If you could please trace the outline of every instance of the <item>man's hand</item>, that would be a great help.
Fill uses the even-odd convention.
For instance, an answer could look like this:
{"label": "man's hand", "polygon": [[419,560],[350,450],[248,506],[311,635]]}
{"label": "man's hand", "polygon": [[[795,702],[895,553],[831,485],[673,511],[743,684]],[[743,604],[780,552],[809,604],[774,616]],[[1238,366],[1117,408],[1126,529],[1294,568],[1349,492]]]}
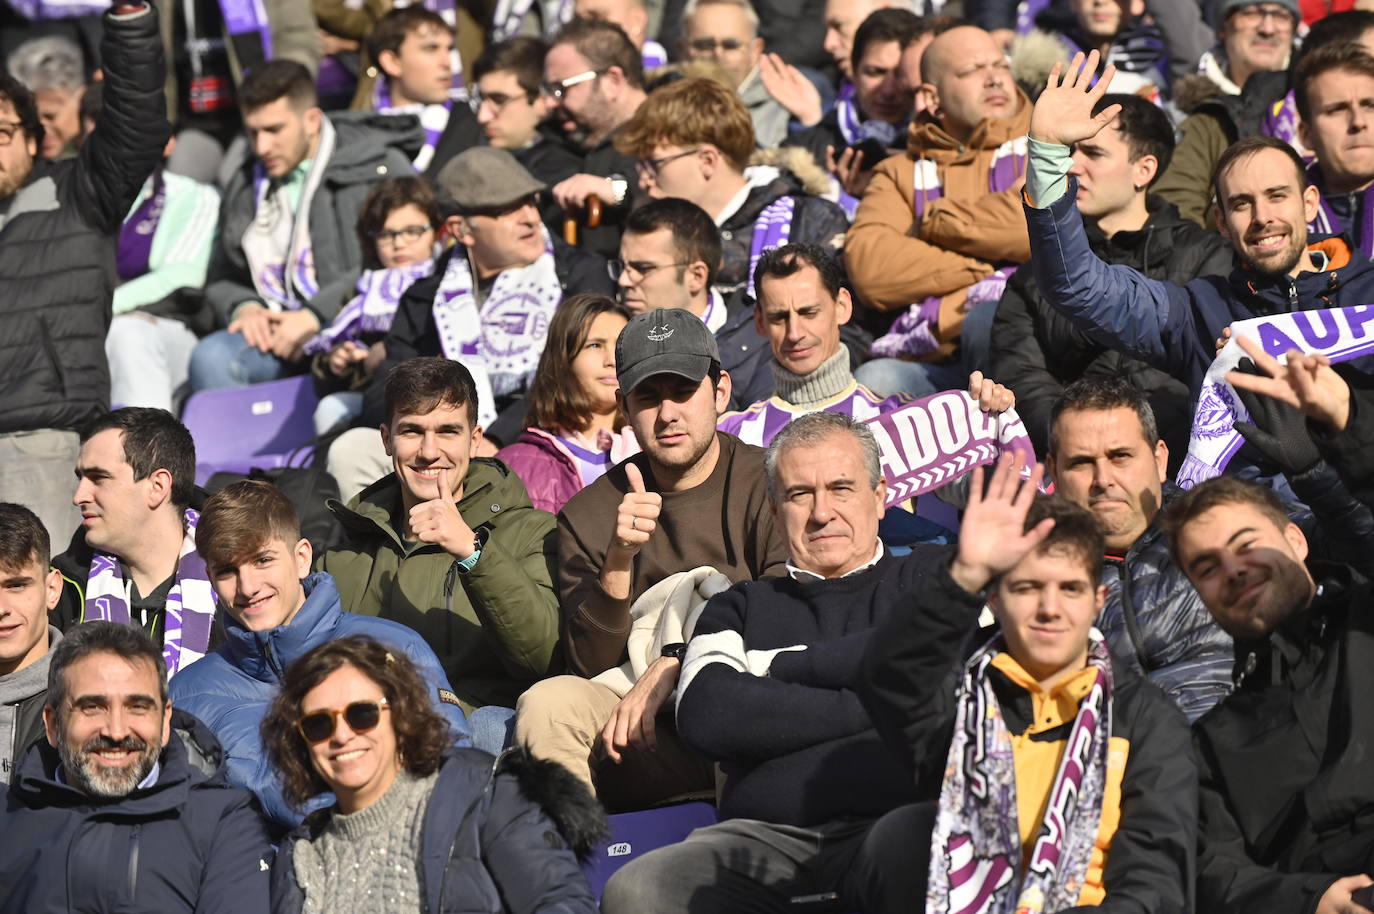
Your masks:
{"label": "man's hand", "polygon": [[1098,51],[1092,50],[1085,61],[1081,52],[1074,55],[1061,85],[1060,78],[1062,64],[1056,63],[1051,70],[1045,89],[1034,105],[1029,132],[1031,137],[1040,141],[1069,146],[1095,136],[1115,118],[1121,106],[1112,104],[1096,115],[1092,114],[1093,107],[1104,95],[1115,73],[1115,66],[1109,66],[1095,86],[1089,87],[1099,61]]}
{"label": "man's hand", "polygon": [[350,366],[368,358],[368,348],[354,341],[347,341],[337,346],[329,353],[328,364],[329,371],[336,376],[343,376]]}
{"label": "man's hand", "polygon": [[623,760],[622,752],[629,747],[639,750],[655,751],[657,746],[655,724],[655,718],[677,686],[681,663],[677,658],[660,657],[649,666],[630,690],[614,709],[601,734],[602,748],[607,757],[619,765]]}
{"label": "man's hand", "polygon": [[844,148],[837,160],[834,154],[834,148],[827,145],[826,160],[826,167],[838,180],[845,192],[856,198],[861,198],[873,177],[873,169],[863,169],[863,159],[861,151],[853,147]]}
{"label": "man's hand", "polygon": [[418,541],[440,545],[447,553],[460,560],[470,557],[474,551],[475,539],[474,532],[463,519],[452,499],[452,492],[447,468],[441,468],[438,477],[439,494],[435,498],[417,505],[410,510],[408,518],[412,533]]}
{"label": "man's hand", "polygon": [[983,491],[983,467],[976,468],[971,475],[967,504],[960,531],[958,552],[950,567],[951,578],[968,593],[979,593],[995,578],[1013,567],[1040,544],[1054,527],[1053,518],[1046,518],[1028,532],[1024,530],[1026,517],[1043,475],[1043,465],[1036,464],[1028,481],[1022,482],[1017,468],[1021,455],[1006,451],[998,460],[986,492]]}
{"label": "man's hand", "polygon": [[299,360],[305,343],[320,330],[320,324],[314,313],[302,307],[298,310],[274,314],[274,328],[271,346],[271,353],[284,361],[293,362]]}
{"label": "man's hand", "polygon": [[808,127],[818,124],[823,115],[821,97],[814,84],[796,68],[774,53],[764,53],[758,63],[760,78],[769,95],[791,114],[798,122]]}
{"label": "man's hand", "polygon": [[615,205],[615,200],[610,181],[607,177],[582,173],[571,176],[556,184],[552,189],[552,193],[557,203],[567,212],[574,212],[581,209],[589,196],[598,196],[605,205]]}
{"label": "man's hand", "polygon": [[1350,896],[1356,890],[1374,884],[1374,879],[1363,873],[1339,879],[1330,886],[1319,900],[1314,914],[1368,914],[1369,909],[1355,902]]}
{"label": "man's hand", "polygon": [[981,410],[994,414],[1004,412],[1013,408],[1016,402],[1014,394],[1009,388],[984,376],[982,372],[976,370],[970,373],[968,395],[977,401]]}
{"label": "man's hand", "polygon": [[232,333],[241,333],[248,344],[263,353],[271,352],[275,328],[277,314],[259,303],[248,303],[239,308],[236,316],[229,324],[227,330]]}
{"label": "man's hand", "polygon": [[1351,391],[1347,382],[1336,373],[1325,356],[1290,350],[1286,355],[1286,366],[1264,352],[1258,342],[1242,337],[1238,343],[1254,362],[1261,374],[1251,374],[1234,370],[1227,373],[1226,380],[1235,388],[1268,396],[1301,410],[1305,415],[1338,431],[1343,430],[1349,421]]}
{"label": "man's hand", "polygon": [[1221,334],[1215,341],[1215,354],[1220,354],[1221,351],[1229,341],[1232,335],[1231,327],[1227,327],[1222,330]]}
{"label": "man's hand", "polygon": [[623,497],[617,512],[616,526],[607,549],[599,581],[606,594],[614,599],[629,599],[631,595],[634,558],[656,529],[662,502],[661,494],[647,491],[640,468],[632,463],[625,466],[630,489]]}

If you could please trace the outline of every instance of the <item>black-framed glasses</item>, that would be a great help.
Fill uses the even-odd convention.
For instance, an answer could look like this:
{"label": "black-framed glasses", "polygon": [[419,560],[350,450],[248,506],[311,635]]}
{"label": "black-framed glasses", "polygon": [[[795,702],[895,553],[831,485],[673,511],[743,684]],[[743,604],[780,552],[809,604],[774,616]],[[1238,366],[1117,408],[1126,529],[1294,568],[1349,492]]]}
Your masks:
{"label": "black-framed glasses", "polygon": [[690,40],[688,45],[692,51],[705,54],[714,54],[717,48],[724,52],[737,52],[745,46],[745,42],[737,38],[730,37],[719,39],[712,37],[703,37]]}
{"label": "black-framed glasses", "polygon": [[521,93],[513,95],[499,92],[483,93],[478,87],[474,87],[469,90],[468,104],[474,113],[479,113],[482,107],[489,104],[494,111],[498,114],[508,105],[515,100],[523,98],[526,102],[533,102],[535,97],[533,93]]}
{"label": "black-framed glasses", "polygon": [[560,80],[547,81],[541,84],[541,91],[555,101],[561,103],[567,90],[579,84],[594,80],[605,72],[593,69],[576,74]]}
{"label": "black-framed glasses", "polygon": [[407,226],[394,230],[377,230],[370,233],[371,236],[378,245],[387,245],[394,246],[403,242],[414,242],[418,240],[428,231],[432,230],[433,226],[416,224]]}
{"label": "black-framed glasses", "polygon": [[385,697],[377,700],[370,700],[353,702],[343,709],[321,710],[303,716],[297,723],[297,728],[303,738],[310,744],[317,744],[331,738],[337,728],[337,720],[341,715],[353,732],[359,734],[366,733],[377,727],[380,721],[381,711],[389,709],[389,702]]}
{"label": "black-framed glasses", "polygon": [[0,122],[0,146],[7,146],[12,142],[15,135],[20,132],[22,128],[22,124],[18,122]]}
{"label": "black-framed glasses", "polygon": [[607,270],[610,277],[613,281],[618,281],[621,275],[628,274],[632,281],[640,281],[653,272],[662,268],[687,266],[687,262],[676,262],[660,264],[638,261],[625,262],[617,259],[608,261]]}
{"label": "black-framed glasses", "polygon": [[663,167],[672,161],[699,153],[703,147],[697,147],[692,149],[654,159],[641,158],[636,161],[636,168],[642,174],[646,174],[656,179]]}

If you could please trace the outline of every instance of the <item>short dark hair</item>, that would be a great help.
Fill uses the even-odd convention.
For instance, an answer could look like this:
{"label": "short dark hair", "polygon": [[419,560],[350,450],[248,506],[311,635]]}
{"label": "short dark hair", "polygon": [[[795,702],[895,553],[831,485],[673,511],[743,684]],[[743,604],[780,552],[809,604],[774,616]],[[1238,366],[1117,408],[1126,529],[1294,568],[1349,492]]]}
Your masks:
{"label": "short dark hair", "polygon": [[1285,155],[1293,165],[1297,176],[1297,186],[1300,192],[1308,186],[1305,163],[1289,143],[1281,139],[1262,135],[1241,138],[1226,148],[1218,159],[1213,171],[1211,183],[1215,204],[1225,213],[1224,202],[1220,196],[1220,179],[1236,162],[1250,157],[1265,149],[1273,149]]}
{"label": "short dark hair", "polygon": [[509,72],[515,76],[519,85],[531,100],[539,93],[543,75],[543,61],[549,46],[541,39],[529,36],[519,36],[489,46],[477,59],[473,65],[473,82],[477,81],[487,74],[495,72]]}
{"label": "short dark hair", "polygon": [[833,255],[825,248],[814,243],[795,242],[765,251],[755,269],[753,280],[756,298],[762,299],[762,281],[766,278],[786,278],[809,266],[815,269],[831,298],[836,298],[843,284],[843,277]]}
{"label": "short dark hair", "polygon": [[443,222],[433,185],[425,179],[417,176],[404,176],[385,179],[374,187],[365,200],[359,213],[356,229],[365,267],[377,270],[381,265],[374,233],[381,231],[391,213],[407,205],[414,205],[424,213],[429,226],[436,228]]}
{"label": "short dark hair", "polygon": [[928,31],[921,17],[907,9],[893,7],[876,10],[865,18],[855,31],[852,43],[851,58],[852,67],[857,71],[859,63],[869,46],[876,43],[896,42],[903,50]]}
{"label": "short dark hair", "polygon": [[[711,286],[721,265],[722,245],[718,227],[714,221],[700,206],[685,199],[671,197],[652,201],[632,211],[626,218],[623,230],[625,234],[645,235],[667,228],[672,236],[676,259],[687,264],[703,261],[708,267],[707,286]],[[685,266],[677,268],[679,280],[685,270]]]}
{"label": "short dark hair", "polygon": [[413,33],[435,29],[452,33],[450,27],[440,15],[417,2],[413,5],[393,9],[378,20],[372,27],[365,40],[367,53],[373,62],[377,62],[383,52],[388,51],[398,54],[407,36]]}
{"label": "short dark hair", "polygon": [[426,777],[438,768],[443,754],[453,740],[449,722],[433,708],[439,698],[410,658],[401,649],[391,649],[371,637],[356,635],[329,641],[314,648],[290,664],[283,675],[281,685],[260,725],[260,736],[270,762],[281,778],[284,797],[293,808],[301,809],[309,799],[329,789],[311,762],[310,748],[297,728],[304,697],[334,672],[346,665],[354,668],[378,685],[386,698],[399,756],[406,771],[418,777]]}
{"label": "short dark hair", "polygon": [[196,528],[196,549],[210,568],[247,559],[255,555],[272,539],[282,540],[291,548],[301,539],[301,532],[298,514],[292,502],[277,486],[262,480],[242,480],[226,487],[206,500]]}
{"label": "short dark hair", "polygon": [[1330,71],[1347,71],[1374,78],[1374,59],[1361,45],[1348,41],[1328,44],[1304,55],[1295,68],[1293,80],[1294,95],[1300,118],[1305,122],[1309,122],[1312,113],[1308,90],[1310,83],[1318,77]]}
{"label": "short dark hair", "polygon": [[[564,300],[555,311],[548,328],[546,342],[527,396],[526,426],[554,432],[561,430],[581,432],[593,418],[592,405],[573,373],[572,363],[586,343],[593,320],[601,314],[618,314],[628,321],[632,315],[625,306],[607,296],[596,294],[579,294]],[[618,409],[614,425],[618,428],[626,423]],[[610,340],[607,345],[614,347],[616,340]]]}
{"label": "short dark hair", "polygon": [[1158,166],[1151,184],[1158,180],[1168,169],[1175,147],[1174,130],[1167,116],[1158,106],[1136,95],[1121,93],[1110,93],[1103,96],[1093,108],[1095,114],[1114,103],[1122,106],[1114,124],[1127,145],[1130,161],[1135,162],[1147,155],[1156,157]]}
{"label": "short dark hair", "polygon": [[1329,44],[1348,42],[1358,42],[1364,33],[1374,28],[1374,11],[1354,9],[1327,14],[1311,24],[1299,47],[1295,49],[1292,64],[1294,68],[1306,56]]}
{"label": "short dark hair", "polygon": [[1156,418],[1149,400],[1141,390],[1123,378],[1109,376],[1083,378],[1067,386],[1052,405],[1049,422],[1048,455],[1052,460],[1057,454],[1057,425],[1063,413],[1074,411],[1107,411],[1122,408],[1134,411],[1140,423],[1143,439],[1153,448],[1160,440]]}
{"label": "short dark hair", "polygon": [[249,113],[273,103],[282,98],[288,98],[293,108],[302,110],[316,106],[318,102],[314,81],[306,67],[298,62],[284,59],[274,59],[256,65],[244,78],[238,90],[241,111]]}
{"label": "short dark hair", "polygon": [[442,405],[457,407],[466,406],[469,423],[474,429],[478,422],[478,395],[475,382],[470,372],[461,362],[441,357],[418,357],[403,362],[392,370],[385,383],[384,392],[384,406],[387,425],[392,424],[397,416],[428,413]]}
{"label": "short dark hair", "polygon": [[27,138],[41,146],[45,131],[38,113],[35,99],[33,93],[19,81],[5,72],[0,72],[0,103],[7,103],[14,108],[21,129]]}
{"label": "short dark hair", "polygon": [[591,69],[602,74],[612,67],[620,68],[630,86],[641,89],[645,86],[642,55],[620,26],[606,21],[579,17],[571,20],[558,31],[550,42],[550,47],[569,43],[588,63]]}
{"label": "short dark hair", "polygon": [[1177,540],[1183,526],[1210,510],[1223,505],[1250,505],[1275,524],[1276,528],[1283,532],[1292,520],[1278,495],[1268,486],[1224,474],[1201,482],[1170,502],[1159,516],[1158,523],[1168,541],[1171,559],[1178,565]]}
{"label": "short dark hair", "polygon": [[1029,531],[1045,519],[1053,519],[1055,523],[1049,534],[1036,548],[1037,553],[1069,552],[1082,558],[1090,580],[1096,583],[1100,576],[1105,546],[1104,536],[1097,520],[1091,511],[1061,495],[1040,495],[1036,496],[1027,514],[1024,530]]}
{"label": "short dark hair", "polygon": [[50,537],[41,520],[28,508],[19,504],[0,501],[0,569],[15,571],[35,561],[46,570],[51,558]]}
{"label": "short dark hair", "polygon": [[188,429],[165,409],[144,407],[124,407],[100,416],[88,423],[81,431],[80,439],[83,443],[107,429],[119,429],[122,433],[124,457],[132,469],[135,482],[146,479],[159,469],[166,469],[172,478],[171,498],[174,505],[184,509],[190,505],[195,486],[196,462],[195,443]]}
{"label": "short dark hair", "polygon": [[46,704],[61,717],[67,693],[64,675],[66,668],[93,653],[110,653],[131,663],[142,659],[152,664],[159,681],[159,696],[164,707],[168,699],[167,670],[160,647],[138,626],[103,620],[86,622],[68,630],[53,648],[48,673]]}

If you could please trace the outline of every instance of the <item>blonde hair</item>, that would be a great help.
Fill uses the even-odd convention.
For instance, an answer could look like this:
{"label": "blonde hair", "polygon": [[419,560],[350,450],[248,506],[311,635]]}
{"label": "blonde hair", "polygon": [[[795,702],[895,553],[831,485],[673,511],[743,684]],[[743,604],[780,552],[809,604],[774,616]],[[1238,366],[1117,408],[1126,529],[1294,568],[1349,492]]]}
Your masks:
{"label": "blonde hair", "polygon": [[732,166],[741,171],[747,166],[755,145],[753,126],[748,110],[735,92],[710,79],[691,78],[676,81],[653,91],[640,106],[634,117],[623,126],[615,141],[616,149],[624,155],[648,158],[656,146],[691,146],[708,143],[718,148]]}

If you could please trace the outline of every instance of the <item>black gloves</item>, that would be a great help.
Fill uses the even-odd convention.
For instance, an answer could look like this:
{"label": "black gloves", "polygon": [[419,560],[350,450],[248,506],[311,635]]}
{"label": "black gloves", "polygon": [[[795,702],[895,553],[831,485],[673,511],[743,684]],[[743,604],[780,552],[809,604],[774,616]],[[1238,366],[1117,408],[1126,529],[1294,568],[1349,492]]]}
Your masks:
{"label": "black gloves", "polygon": [[[1306,416],[1296,408],[1271,397],[1235,388],[1236,392],[1251,416],[1252,422],[1235,422],[1233,426],[1249,444],[1287,476],[1293,476],[1309,469],[1321,459],[1320,451],[1308,432]],[[1251,359],[1243,357],[1237,366],[1237,370],[1250,374],[1260,373]]]}

